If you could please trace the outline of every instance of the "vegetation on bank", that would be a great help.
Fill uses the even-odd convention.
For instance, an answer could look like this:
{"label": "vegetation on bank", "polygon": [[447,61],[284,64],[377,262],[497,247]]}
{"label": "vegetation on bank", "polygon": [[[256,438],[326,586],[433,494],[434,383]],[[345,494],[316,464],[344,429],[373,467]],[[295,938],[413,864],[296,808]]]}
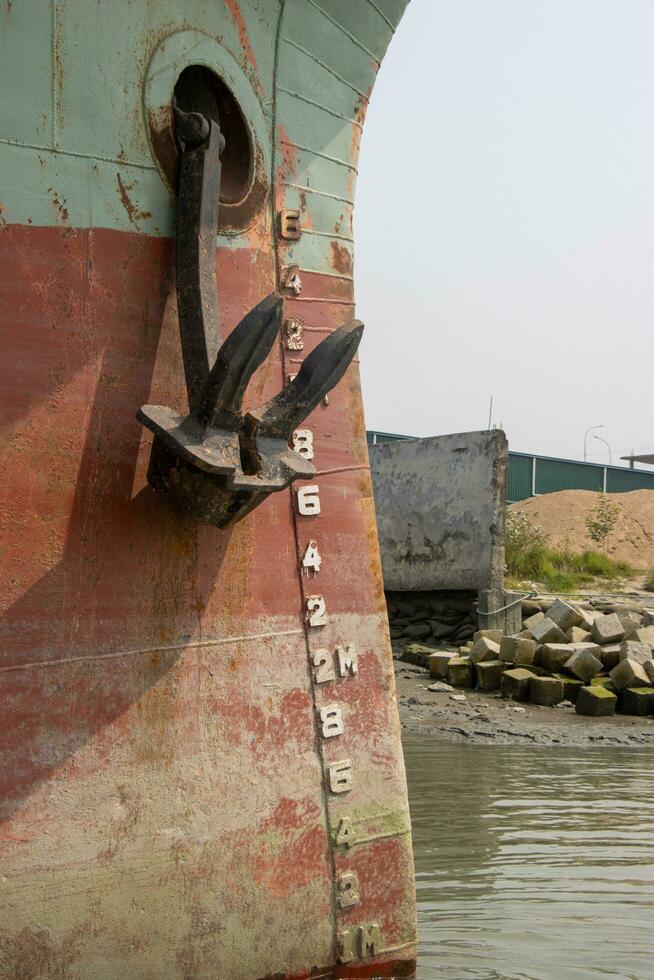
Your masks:
{"label": "vegetation on bank", "polygon": [[[506,583],[508,589],[520,589],[527,583],[540,583],[553,593],[572,592],[582,587],[587,587],[599,579],[604,584],[617,582],[621,579],[633,577],[636,573],[626,562],[613,560],[607,553],[588,549],[576,554],[565,544],[557,548],[552,547],[544,530],[534,523],[526,514],[507,509],[505,549]],[[602,544],[606,547],[609,532],[598,536]]]}

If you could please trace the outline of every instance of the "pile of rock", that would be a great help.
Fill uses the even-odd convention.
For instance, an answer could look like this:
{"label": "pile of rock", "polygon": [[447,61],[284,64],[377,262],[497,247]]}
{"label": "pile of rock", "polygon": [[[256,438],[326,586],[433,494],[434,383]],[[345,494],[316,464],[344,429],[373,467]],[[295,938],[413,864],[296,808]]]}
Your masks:
{"label": "pile of rock", "polygon": [[456,591],[423,591],[419,592],[386,592],[391,640],[414,640],[426,642],[435,641],[448,643],[453,646],[459,646],[470,640],[478,627],[477,612],[477,596],[476,592]]}
{"label": "pile of rock", "polygon": [[408,644],[402,658],[427,667],[432,678],[445,681],[453,687],[491,691],[500,690],[504,698],[541,705],[575,704],[578,714],[606,717],[617,710],[636,715],[654,715],[654,615],[636,604],[604,604],[600,608],[557,600],[524,603],[523,631],[513,636],[506,636],[497,630],[483,630],[474,633],[470,642],[457,651],[438,651],[421,644]]}

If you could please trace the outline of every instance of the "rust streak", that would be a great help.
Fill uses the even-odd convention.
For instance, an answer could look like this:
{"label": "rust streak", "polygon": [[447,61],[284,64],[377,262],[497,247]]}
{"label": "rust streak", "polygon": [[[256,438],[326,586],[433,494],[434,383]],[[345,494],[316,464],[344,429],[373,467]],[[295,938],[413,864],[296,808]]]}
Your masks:
{"label": "rust streak", "polygon": [[119,189],[121,201],[124,207],[130,221],[137,228],[139,221],[151,217],[151,212],[137,208],[131,200],[127,191],[132,189],[133,184],[128,185],[124,184],[119,173],[117,173],[117,181]]}

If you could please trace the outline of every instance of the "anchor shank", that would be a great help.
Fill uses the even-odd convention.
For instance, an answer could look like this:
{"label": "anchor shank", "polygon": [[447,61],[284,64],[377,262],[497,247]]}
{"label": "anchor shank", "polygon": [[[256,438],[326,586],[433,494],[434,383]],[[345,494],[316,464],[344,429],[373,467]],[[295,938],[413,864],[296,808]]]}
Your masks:
{"label": "anchor shank", "polygon": [[220,154],[224,143],[217,123],[210,119],[203,120],[208,124],[208,134],[199,145],[183,141],[180,119],[186,115],[178,111],[176,115],[178,132],[183,148],[181,156],[177,215],[176,258],[177,300],[181,341],[190,413],[197,411],[202,399],[202,393],[221,344],[216,273],[216,252],[221,170]]}

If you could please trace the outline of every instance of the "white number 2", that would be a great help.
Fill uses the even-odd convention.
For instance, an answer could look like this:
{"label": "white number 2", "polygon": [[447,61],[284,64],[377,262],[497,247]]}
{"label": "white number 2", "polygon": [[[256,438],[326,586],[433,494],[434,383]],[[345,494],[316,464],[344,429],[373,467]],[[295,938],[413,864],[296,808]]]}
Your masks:
{"label": "white number 2", "polygon": [[309,596],[306,601],[309,626],[316,627],[322,626],[326,624],[326,605],[324,597],[320,596]]}
{"label": "white number 2", "polygon": [[298,511],[301,516],[314,516],[320,514],[321,509],[320,505],[319,488],[317,485],[308,485],[298,489],[297,493]]}

